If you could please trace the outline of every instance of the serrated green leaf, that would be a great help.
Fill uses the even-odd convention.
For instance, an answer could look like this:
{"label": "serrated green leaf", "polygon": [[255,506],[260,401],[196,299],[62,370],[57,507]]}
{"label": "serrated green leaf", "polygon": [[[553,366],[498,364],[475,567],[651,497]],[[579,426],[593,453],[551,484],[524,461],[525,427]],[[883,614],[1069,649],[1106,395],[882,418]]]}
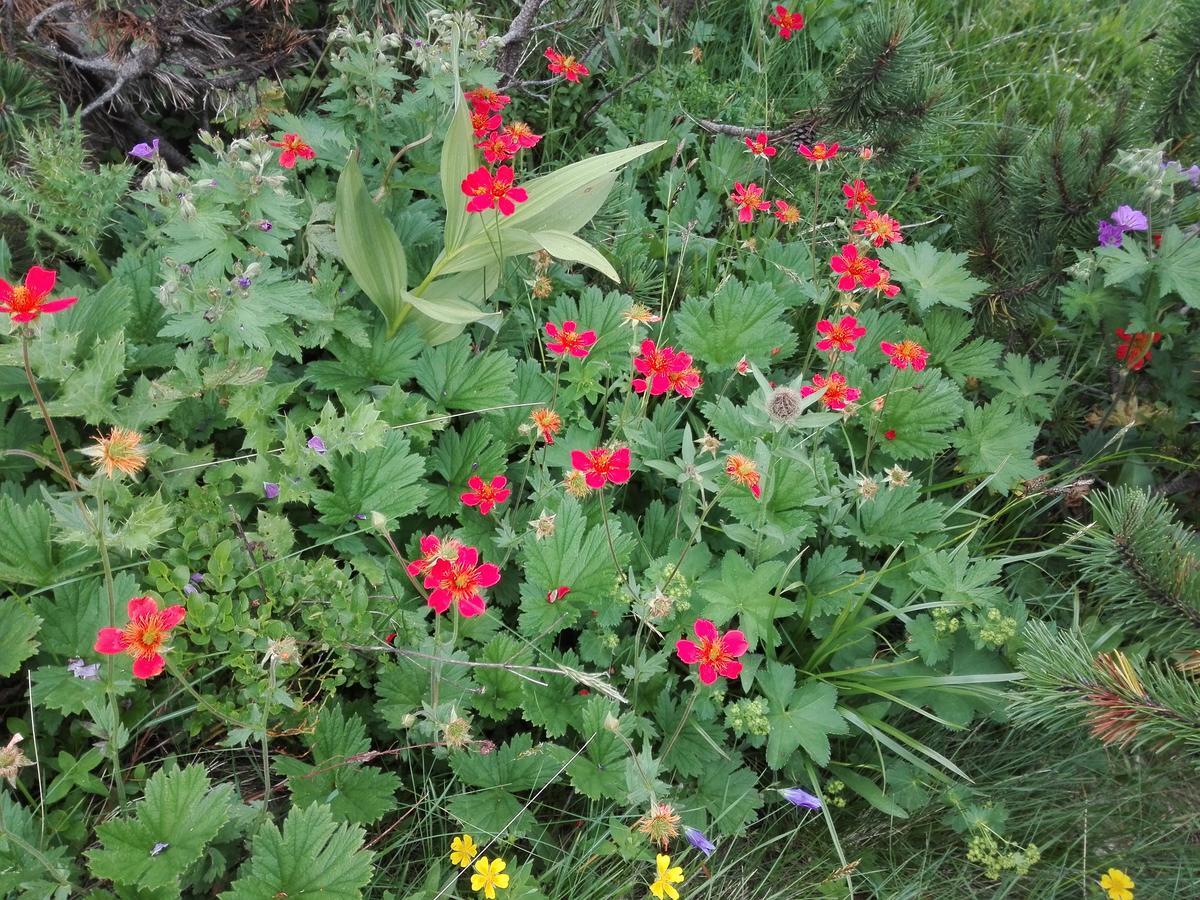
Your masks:
{"label": "serrated green leaf", "polygon": [[987,488],[994,492],[1006,494],[1020,481],[1035,477],[1040,471],[1032,458],[1032,446],[1040,430],[1038,426],[1030,424],[1014,411],[1006,400],[996,400],[983,406],[971,406],[965,409],[962,426],[954,434],[952,442],[957,449],[962,470],[968,474],[991,477]]}
{"label": "serrated green leaf", "polygon": [[431,485],[432,492],[426,508],[429,515],[451,515],[464,509],[459,496],[466,490],[469,477],[477,475],[487,480],[506,471],[506,448],[495,441],[489,423],[477,420],[461,431],[449,429],[441,435],[430,456],[431,469],[445,480],[445,485]]}
{"label": "serrated green leaf", "polygon": [[0,534],[6,535],[0,542],[0,583],[42,586],[52,583],[56,577],[57,562],[50,535],[50,515],[45,505],[35,500],[20,505],[12,497],[0,495]]}
{"label": "serrated green leaf", "polygon": [[703,362],[721,370],[729,371],[744,357],[757,367],[765,367],[775,355],[773,351],[778,347],[783,358],[789,356],[796,346],[794,331],[782,318],[787,307],[773,287],[764,283],[744,285],[735,279],[729,279],[709,298],[692,297],[686,300],[675,315],[674,319],[682,347]]}
{"label": "serrated green leaf", "polygon": [[512,402],[514,397],[515,359],[506,352],[492,351],[480,354],[472,352],[469,336],[462,336],[454,340],[430,349],[418,360],[416,378],[422,389],[437,404],[447,409],[477,411]]}
{"label": "serrated green leaf", "polygon": [[882,375],[876,392],[886,392],[886,400],[875,431],[875,441],[879,453],[893,460],[930,459],[950,445],[950,430],[960,421],[964,402],[961,394],[952,382],[938,375],[937,371],[928,369],[920,373],[907,370]]}
{"label": "serrated green leaf", "polygon": [[1192,234],[1185,234],[1178,226],[1170,225],[1162,234],[1162,240],[1154,260],[1162,295],[1174,291],[1190,309],[1200,307],[1200,241]]}
{"label": "serrated green leaf", "polygon": [[752,648],[756,646],[775,647],[780,639],[773,621],[790,615],[795,609],[795,603],[773,593],[786,564],[777,560],[763,563],[753,569],[740,554],[729,552],[722,559],[719,579],[711,578],[699,582],[699,591],[706,601],[705,617],[722,626],[727,624],[743,631]]}
{"label": "serrated green leaf", "polygon": [[796,749],[803,749],[817,766],[826,766],[831,756],[829,734],[848,734],[849,727],[836,709],[837,691],[832,685],[812,680],[794,691],[795,669],[770,660],[758,674],[759,683],[770,703],[769,721],[771,726],[766,755],[767,765],[778,771],[787,765]]}
{"label": "serrated green leaf", "polygon": [[895,244],[881,249],[878,254],[881,261],[890,270],[892,280],[903,285],[904,296],[914,303],[917,310],[925,310],[936,304],[940,304],[970,311],[970,300],[987,287],[987,283],[969,274],[965,268],[967,254],[937,249],[926,241],[913,244]]}
{"label": "serrated green leaf", "polygon": [[0,677],[7,677],[13,675],[21,667],[22,663],[37,651],[39,643],[35,640],[42,622],[28,607],[23,600],[11,596],[0,601],[0,633],[3,637],[0,641]]}
{"label": "serrated green leaf", "polygon": [[746,826],[754,821],[757,813],[764,803],[762,795],[756,788],[759,777],[753,770],[742,766],[737,759],[718,761],[708,769],[703,777],[698,779],[696,793],[701,804],[711,816],[720,834],[730,836],[742,833]]}
{"label": "serrated green leaf", "polygon": [[428,489],[420,482],[424,473],[424,461],[409,452],[409,440],[398,430],[389,431],[381,446],[355,456],[337,456],[329,466],[333,491],[317,490],[313,492],[316,507],[325,519],[333,523],[344,524],[359,514],[369,515],[376,510],[391,519],[400,518],[415,511],[425,498]]}
{"label": "serrated green leaf", "polygon": [[1052,413],[1052,403],[1058,394],[1062,385],[1058,372],[1059,361],[1057,357],[1035,362],[1024,354],[1009,353],[1004,360],[1002,373],[990,382],[1017,408],[1039,422],[1048,419]]}
{"label": "serrated green leaf", "polygon": [[882,489],[874,498],[858,502],[855,519],[847,526],[861,546],[869,548],[898,545],[941,528],[946,508],[938,501],[920,500],[920,490],[914,483],[903,487]]}

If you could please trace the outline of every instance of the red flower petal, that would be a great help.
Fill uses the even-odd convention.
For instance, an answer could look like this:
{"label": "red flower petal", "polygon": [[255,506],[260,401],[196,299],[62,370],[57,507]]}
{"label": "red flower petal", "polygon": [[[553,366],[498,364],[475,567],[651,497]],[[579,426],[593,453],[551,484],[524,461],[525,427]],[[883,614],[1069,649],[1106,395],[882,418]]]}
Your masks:
{"label": "red flower petal", "polygon": [[53,291],[56,281],[56,271],[44,269],[35,265],[29,269],[24,282],[27,289],[34,295],[38,297],[44,296]]}
{"label": "red flower petal", "polygon": [[151,597],[143,596],[133,598],[128,601],[127,610],[128,617],[131,621],[140,619],[152,615],[158,611],[158,606],[156,601]]}
{"label": "red flower petal", "polygon": [[126,647],[123,634],[120,629],[110,627],[100,628],[93,650],[103,654],[116,654],[123,653]]}
{"label": "red flower petal", "polygon": [[713,622],[709,620],[701,619],[697,619],[694,624],[693,631],[701,640],[716,641],[719,639],[719,634]]}
{"label": "red flower petal", "polygon": [[681,639],[676,642],[676,652],[681,661],[689,665],[697,662],[700,657],[700,649],[692,640]]}
{"label": "red flower petal", "polygon": [[156,676],[162,672],[165,664],[164,658],[159,653],[153,656],[147,657],[139,657],[134,660],[132,668],[133,675],[139,679],[148,679]]}

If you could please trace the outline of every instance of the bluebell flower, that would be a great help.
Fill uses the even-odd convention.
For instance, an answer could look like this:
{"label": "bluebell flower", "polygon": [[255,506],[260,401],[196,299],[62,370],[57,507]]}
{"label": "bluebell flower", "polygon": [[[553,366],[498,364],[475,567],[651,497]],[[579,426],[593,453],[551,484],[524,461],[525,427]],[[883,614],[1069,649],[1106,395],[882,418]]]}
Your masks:
{"label": "bluebell flower", "polygon": [[100,667],[100,663],[89,664],[85,664],[81,658],[73,658],[68,661],[67,668],[70,673],[76,678],[83,680],[98,680]]}
{"label": "bluebell flower", "polygon": [[818,810],[822,808],[821,800],[817,797],[799,788],[788,788],[779,790],[785,799],[794,805],[804,808],[814,810]]}
{"label": "bluebell flower", "polygon": [[202,583],[205,579],[205,575],[199,572],[195,572],[190,575],[189,580],[194,584],[198,584]]}
{"label": "bluebell flower", "polygon": [[717,848],[711,841],[709,841],[703,833],[696,829],[685,826],[684,831],[685,838],[693,848],[703,853],[707,860]]}

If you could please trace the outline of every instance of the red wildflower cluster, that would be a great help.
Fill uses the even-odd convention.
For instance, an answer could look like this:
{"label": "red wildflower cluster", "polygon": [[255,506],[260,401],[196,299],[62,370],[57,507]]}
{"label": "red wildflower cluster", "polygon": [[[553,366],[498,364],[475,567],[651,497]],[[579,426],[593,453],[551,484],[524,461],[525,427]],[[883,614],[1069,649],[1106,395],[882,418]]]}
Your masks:
{"label": "red wildflower cluster", "polygon": [[1151,360],[1151,347],[1161,339],[1162,334],[1158,332],[1147,332],[1127,333],[1123,328],[1117,328],[1116,333],[1120,340],[1115,352],[1117,359],[1125,363],[1126,368],[1130,371],[1136,371],[1142,369],[1146,363]]}
{"label": "red wildflower cluster", "polygon": [[782,5],[776,5],[775,10],[768,18],[769,22],[778,28],[779,37],[788,41],[794,33],[803,29],[805,25],[804,16],[798,12],[791,12]]}
{"label": "red wildflower cluster", "polygon": [[798,223],[801,217],[799,209],[785,200],[775,200],[775,205],[776,209],[773,214],[782,224],[791,225]]}
{"label": "red wildflower cluster", "polygon": [[854,316],[845,315],[836,324],[827,318],[817,323],[816,331],[824,337],[816,342],[816,348],[821,351],[830,351],[834,350],[846,353],[853,352],[855,348],[855,341],[865,335],[867,329],[860,325]]}
{"label": "red wildflower cluster", "polygon": [[877,286],[880,281],[879,269],[880,265],[878,260],[860,256],[858,247],[853,244],[844,244],[841,253],[833,256],[830,261],[831,270],[840,275],[837,285],[838,290],[847,293],[861,287],[871,288]]}
{"label": "red wildflower cluster", "polygon": [[[481,139],[475,145],[489,164],[502,164],[510,161],[522,150],[535,146],[542,139],[523,122],[516,122],[505,125],[500,114],[512,99],[490,87],[478,87],[463,95],[472,108],[470,119],[475,137]],[[515,208],[514,204],[527,200],[525,189],[512,186],[513,170],[508,165],[500,165],[494,174],[486,167],[481,167],[468,175],[462,184],[462,190],[470,199],[467,206],[468,212],[480,212],[497,207],[503,215],[511,215]]]}
{"label": "red wildflower cluster", "polygon": [[827,378],[818,373],[813,375],[812,385],[802,385],[801,390],[802,396],[807,397],[825,387],[825,391],[820,400],[826,408],[835,411],[844,410],[849,403],[857,400],[862,393],[859,389],[848,386],[844,375],[839,372],[832,372]]}
{"label": "red wildflower cluster", "polygon": [[279,163],[283,168],[290,169],[294,168],[298,159],[309,160],[315,158],[315,152],[312,147],[302,140],[298,134],[290,133],[284,135],[282,141],[269,141],[270,146],[281,148]]}
{"label": "red wildflower cluster", "polygon": [[572,55],[561,54],[554,47],[548,47],[543,54],[548,61],[547,67],[550,72],[557,75],[561,75],[567,80],[578,84],[581,76],[588,76],[590,72],[586,65],[579,61]]}
{"label": "red wildflower cluster", "polygon": [[631,382],[634,390],[639,393],[649,391],[650,395],[657,396],[674,391],[685,397],[691,397],[696,389],[703,383],[698,369],[692,365],[692,355],[669,346],[660,347],[652,340],[647,339],[641,343],[641,353],[632,362],[637,373]]}
{"label": "red wildflower cluster", "polygon": [[485,611],[485,602],[480,593],[481,589],[492,587],[500,580],[499,568],[493,563],[479,564],[479,551],[476,547],[461,546],[453,559],[438,558],[425,578],[424,587],[431,590],[427,603],[438,614],[445,613],[454,602],[459,612],[465,619],[477,616]]}
{"label": "red wildflower cluster", "polygon": [[582,475],[588,487],[594,489],[601,489],[606,483],[623,484],[629,481],[631,477],[630,465],[631,459],[630,451],[626,446],[614,449],[598,448],[587,451],[576,450],[571,452],[571,463],[575,470]]}
{"label": "red wildflower cluster", "polygon": [[478,476],[472,476],[467,482],[469,490],[460,495],[461,501],[468,506],[478,507],[480,513],[486,515],[497,505],[503,503],[511,494],[511,490],[507,488],[507,477],[498,475],[485,482]]}
{"label": "red wildflower cluster", "polygon": [[12,285],[0,277],[0,312],[9,314],[13,323],[24,323],[34,321],[42,315],[62,311],[77,302],[77,297],[73,296],[54,300],[47,300],[48,295],[54,290],[57,275],[55,271],[33,266],[27,272],[23,284]]}

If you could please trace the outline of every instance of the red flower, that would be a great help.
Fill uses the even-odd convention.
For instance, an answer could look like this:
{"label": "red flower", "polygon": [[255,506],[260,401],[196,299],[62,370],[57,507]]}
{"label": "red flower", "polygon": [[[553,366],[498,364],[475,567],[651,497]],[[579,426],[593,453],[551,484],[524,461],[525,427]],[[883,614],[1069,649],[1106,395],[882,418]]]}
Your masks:
{"label": "red flower", "polygon": [[797,149],[800,154],[820,168],[824,163],[836,158],[838,151],[838,143],[827,144],[822,141],[814,144],[811,148],[805,144],[800,144]]}
{"label": "red flower", "polygon": [[925,368],[929,354],[925,349],[915,342],[906,338],[895,344],[885,341],[880,343],[880,347],[883,353],[890,357],[889,363],[897,369],[903,369],[910,366],[915,371],[921,371]]}
{"label": "red flower", "polygon": [[842,191],[847,200],[845,209],[854,210],[856,206],[864,213],[868,212],[868,208],[876,204],[876,198],[862,179],[858,179],[851,183],[843,184]]}
{"label": "red flower", "polygon": [[279,158],[279,164],[283,167],[289,169],[295,168],[297,157],[307,160],[315,158],[314,150],[296,134],[285,134],[282,141],[273,141],[269,142],[271,146],[282,148]]}
{"label": "red flower", "polygon": [[473,547],[462,547],[454,560],[439,559],[425,579],[424,586],[432,589],[427,604],[439,614],[447,612],[453,600],[463,617],[470,618],[482,614],[486,605],[479,593],[480,588],[493,587],[500,579],[498,566],[490,563],[478,565],[478,550]]}
{"label": "red flower", "polygon": [[863,233],[874,246],[879,247],[886,243],[896,243],[903,242],[903,235],[900,228],[900,223],[892,217],[874,210],[867,210],[865,219],[856,220],[851,230]]}
{"label": "red flower", "polygon": [[586,76],[590,74],[588,68],[573,56],[561,54],[551,46],[545,50],[544,56],[549,61],[547,68],[554,74],[561,74],[566,80],[578,83],[581,76]]}
{"label": "red flower", "polygon": [[734,190],[730,196],[731,201],[739,208],[738,217],[739,221],[746,223],[751,222],[755,211],[769,209],[769,203],[762,199],[763,189],[753,183],[745,187],[739,182],[735,182]]}
{"label": "red flower", "polygon": [[782,5],[776,5],[774,13],[769,16],[769,22],[779,28],[779,36],[785,40],[789,40],[793,33],[803,29],[805,24],[803,15],[798,12],[790,12]]}
{"label": "red flower", "polygon": [[745,137],[745,144],[747,149],[753,156],[770,158],[777,154],[777,148],[770,146],[768,142],[768,135],[764,132],[759,132],[755,138]]}
{"label": "red flower", "polygon": [[780,222],[786,225],[790,225],[798,223],[801,217],[799,209],[784,200],[775,200],[776,211],[773,214]]}
{"label": "red flower", "polygon": [[554,436],[561,430],[562,422],[560,415],[556,412],[548,408],[539,408],[532,412],[530,418],[542,439],[549,445],[554,444]]}
{"label": "red flower", "polygon": [[740,375],[745,375],[749,373],[750,369],[750,364],[746,356],[743,355],[735,365],[735,371]]}
{"label": "red flower", "polygon": [[506,501],[512,491],[506,488],[507,482],[506,477],[498,475],[491,478],[490,483],[486,483],[478,476],[472,476],[468,481],[468,486],[470,490],[461,494],[460,499],[466,506],[477,506],[481,514],[487,515],[493,507]]}
{"label": "red flower", "polygon": [[461,542],[452,538],[442,541],[435,535],[430,534],[422,537],[420,541],[420,546],[422,557],[409,563],[407,567],[408,576],[415,578],[419,575],[427,575],[433,568],[439,560],[454,560],[463,546]]}
{"label": "red flower", "polygon": [[550,590],[547,594],[547,602],[552,604],[565,597],[570,593],[570,588],[566,586],[561,586]]}
{"label": "red flower", "polygon": [[514,171],[510,166],[502,165],[497,168],[494,176],[485,165],[466,176],[461,184],[461,188],[464,194],[471,198],[466,207],[468,212],[480,212],[497,207],[504,216],[510,216],[515,210],[515,203],[525,202],[527,198],[526,189],[513,186]]}
{"label": "red flower", "polygon": [[14,286],[0,278],[0,312],[9,314],[13,323],[21,323],[33,321],[42,315],[62,311],[77,302],[77,297],[73,296],[47,302],[45,297],[53,291],[56,281],[56,271],[33,266],[28,271],[22,284]]}
{"label": "red flower", "polygon": [[834,349],[843,352],[852,352],[855,348],[855,341],[866,333],[865,327],[859,325],[855,317],[846,315],[836,324],[827,319],[818,322],[816,328],[817,332],[827,337],[816,342],[816,348],[821,351],[828,351]]}
{"label": "red flower", "polygon": [[577,322],[567,320],[562,323],[561,328],[553,323],[546,323],[545,331],[552,340],[546,342],[547,349],[560,355],[569,354],[578,358],[583,358],[587,356],[590,349],[596,342],[597,338],[593,329],[581,333],[577,332]]}
{"label": "red flower", "polygon": [[[690,398],[703,382],[699,370],[694,366],[689,365],[681,370],[672,370],[667,373],[670,389],[685,397]],[[677,355],[687,359],[690,363],[691,359],[690,354],[681,353]]]}
{"label": "red flower", "polygon": [[512,122],[502,130],[502,134],[511,139],[516,141],[520,148],[527,149],[534,147],[540,142],[541,136],[534,133],[530,127],[524,122]]}
{"label": "red flower", "polygon": [[631,461],[629,448],[621,447],[614,450],[603,448],[586,451],[574,450],[571,454],[571,461],[574,468],[584,475],[587,486],[593,489],[602,488],[605,483],[624,484],[631,479],[630,465]]}
{"label": "red flower", "polygon": [[880,282],[878,271],[880,264],[878,260],[859,256],[858,247],[853,244],[847,244],[842,247],[841,254],[832,257],[830,263],[834,272],[841,275],[837,283],[837,290],[844,292],[853,291],[857,286],[874,287]]}
{"label": "red flower", "polygon": [[857,400],[861,393],[859,389],[847,386],[845,378],[840,372],[832,372],[828,379],[818,373],[812,377],[812,386],[806,385],[801,386],[801,394],[805,397],[809,396],[822,388],[826,389],[820,400],[829,410],[838,411],[845,409],[847,403]]}
{"label": "red flower", "polygon": [[502,128],[502,117],[497,114],[489,114],[489,110],[476,108],[470,116],[471,124],[475,137],[482,137],[489,132]]}
{"label": "red flower", "polygon": [[492,131],[483,140],[475,145],[477,149],[481,150],[486,161],[490,163],[504,162],[512,158],[521,148],[516,140],[499,131]]}
{"label": "red flower", "polygon": [[894,429],[890,429],[885,432],[884,437],[889,441],[894,440],[896,436],[896,432]]}
{"label": "red flower", "polygon": [[1115,333],[1122,340],[1116,350],[1116,358],[1125,362],[1126,368],[1131,371],[1141,370],[1151,359],[1151,346],[1162,338],[1162,334],[1158,332],[1139,332],[1132,334],[1127,333],[1124,329],[1118,328]]}
{"label": "red flower", "polygon": [[731,454],[726,458],[725,472],[730,478],[748,488],[756,499],[761,497],[760,474],[754,461],[740,454]]}
{"label": "red flower", "polygon": [[130,599],[127,606],[128,622],[124,628],[106,627],[100,629],[94,647],[96,652],[108,655],[126,653],[135,658],[131,669],[135,678],[148,679],[160,674],[166,664],[161,652],[170,631],[184,619],[186,609],[178,605],[170,606],[160,611],[157,603],[152,597],[144,596]]}
{"label": "red flower", "polygon": [[699,618],[694,624],[693,629],[700,643],[681,638],[676,644],[676,651],[680,660],[688,665],[699,663],[698,672],[700,681],[707,685],[713,684],[718,677],[735,678],[741,673],[743,665],[735,659],[748,651],[749,645],[741,630],[731,630],[722,635],[711,621]]}
{"label": "red flower", "polygon": [[895,284],[890,281],[890,271],[885,268],[881,267],[876,270],[880,278],[874,289],[890,299],[899,294],[901,289],[900,285]]}
{"label": "red flower", "polygon": [[633,360],[634,369],[644,377],[636,377],[631,381],[635,392],[642,393],[648,389],[652,396],[662,395],[671,389],[671,375],[682,371],[692,364],[690,354],[676,352],[673,347],[658,347],[653,340],[646,339],[641,345],[641,355]]}
{"label": "red flower", "polygon": [[471,91],[465,92],[465,97],[476,112],[501,112],[511,100],[510,96],[500,94],[493,88],[481,86]]}

